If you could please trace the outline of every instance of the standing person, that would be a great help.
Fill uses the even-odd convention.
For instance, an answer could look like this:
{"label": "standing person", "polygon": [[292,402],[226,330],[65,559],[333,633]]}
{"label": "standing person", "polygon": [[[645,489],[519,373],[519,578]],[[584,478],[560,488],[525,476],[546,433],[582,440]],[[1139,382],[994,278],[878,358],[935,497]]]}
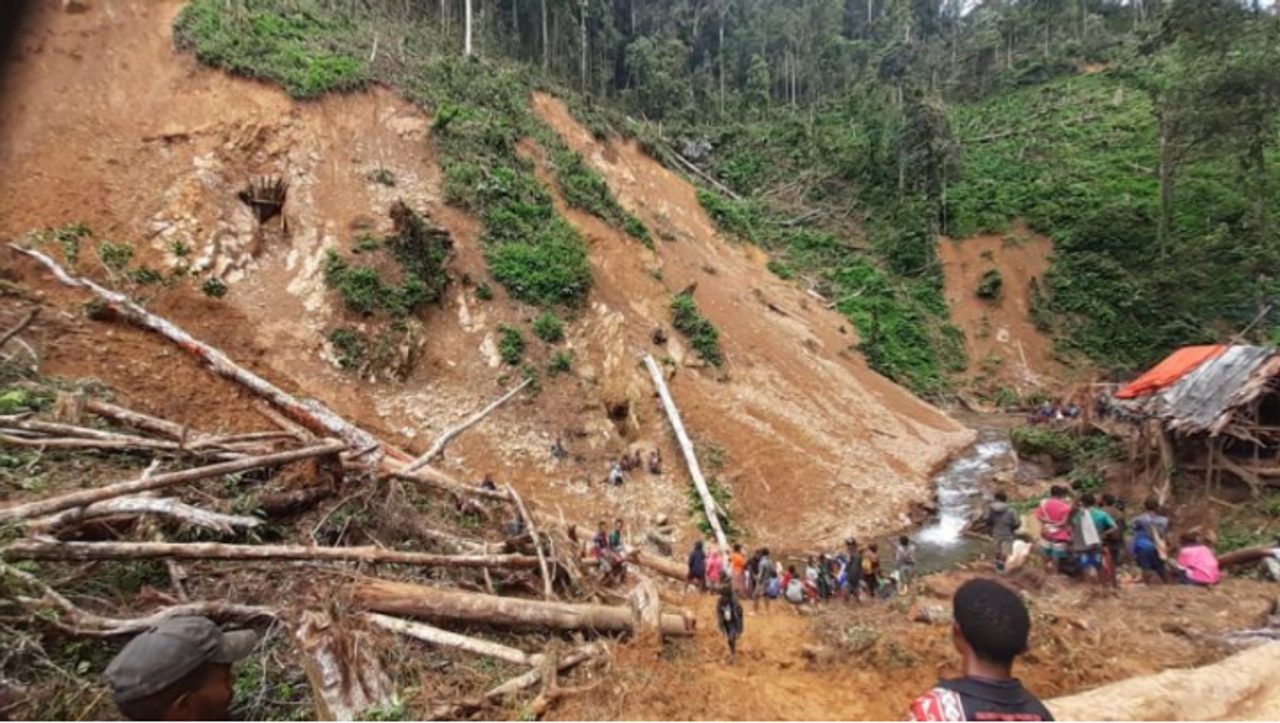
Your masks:
{"label": "standing person", "polygon": [[1168,518],[1159,513],[1159,500],[1149,497],[1144,503],[1144,512],[1133,520],[1133,529],[1134,533],[1133,546],[1134,559],[1141,572],[1144,583],[1150,584],[1153,578],[1167,584],[1169,580],[1167,564],[1167,538],[1170,524]]}
{"label": "standing person", "polygon": [[753,604],[753,611],[758,613],[761,600],[763,599],[766,614],[769,610],[771,600],[779,594],[780,585],[777,584],[777,573],[768,548],[762,548],[754,570],[754,576],[756,580],[755,588],[752,600]]}
{"label": "standing person", "polygon": [[620,517],[615,520],[613,531],[609,535],[608,542],[610,550],[620,557],[624,555],[624,522]]}
{"label": "standing person", "polygon": [[1008,496],[1003,490],[995,493],[994,500],[988,509],[985,521],[990,528],[992,536],[995,542],[995,567],[997,572],[1003,572],[1017,532],[1021,526],[1021,519],[1018,513],[1008,504]]}
{"label": "standing person", "polygon": [[817,563],[817,588],[819,599],[825,602],[830,599],[832,592],[832,584],[827,556],[824,553],[819,555]]}
{"label": "standing person", "polygon": [[1099,582],[1103,567],[1103,541],[1108,531],[1115,527],[1115,522],[1106,512],[1098,508],[1096,497],[1091,493],[1086,493],[1080,497],[1080,504],[1073,516],[1073,526],[1072,548],[1076,556],[1076,562],[1083,575],[1091,582]]}
{"label": "standing person", "polygon": [[1050,572],[1061,572],[1061,563],[1069,554],[1069,548],[1072,538],[1071,520],[1072,506],[1068,498],[1067,489],[1060,485],[1053,485],[1050,490],[1050,496],[1041,502],[1035,513],[1036,519],[1042,524],[1042,551],[1049,561]]}
{"label": "standing person", "polygon": [[707,556],[704,549],[704,544],[703,540],[697,540],[688,558],[688,571],[687,584],[696,588],[699,593],[707,589]]}
{"label": "standing person", "polygon": [[941,682],[914,702],[910,710],[910,721],[973,721],[988,720],[1053,721],[1050,711],[1011,674],[1015,659],[1027,650],[1031,620],[1023,600],[1010,589],[993,580],[973,579],[961,586],[953,598],[952,642],[963,659],[963,677]]}
{"label": "standing person", "polygon": [[747,594],[746,585],[746,573],[747,561],[742,552],[742,547],[740,543],[733,546],[733,551],[729,558],[729,563],[731,578],[731,584],[734,590],[739,596],[743,596]]}
{"label": "standing person", "polygon": [[1183,535],[1176,564],[1180,571],[1179,583],[1205,587],[1216,585],[1222,580],[1219,562],[1214,552],[1197,532],[1190,532]]}
{"label": "standing person", "polygon": [[609,476],[609,482],[615,486],[622,486],[624,481],[624,472],[622,462],[621,460],[616,460],[611,470]]}
{"label": "standing person", "polygon": [[203,617],[176,617],[163,621],[132,639],[113,659],[104,673],[120,713],[128,719],[140,721],[228,720],[233,696],[232,665],[249,656],[258,642],[258,635],[252,630],[224,632],[212,621]]}
{"label": "standing person", "polygon": [[901,593],[907,592],[914,577],[916,565],[916,545],[906,536],[901,536],[898,541],[895,550],[896,569]]}
{"label": "standing person", "polygon": [[846,541],[846,552],[847,556],[846,569],[846,584],[848,597],[855,602],[860,602],[861,596],[862,561],[863,555],[855,538],[850,537]]}
{"label": "standing person", "polygon": [[706,565],[706,578],[709,588],[716,589],[720,586],[724,573],[724,558],[718,546],[714,542],[711,546],[711,551],[707,558]]}
{"label": "standing person", "polygon": [[737,596],[731,586],[722,586],[717,606],[717,619],[719,628],[726,638],[729,650],[729,664],[735,662],[737,642],[744,630],[744,613]]}
{"label": "standing person", "polygon": [[1125,503],[1113,494],[1107,493],[1102,496],[1103,510],[1111,517],[1115,525],[1104,537],[1103,542],[1106,555],[1105,570],[1107,578],[1115,588],[1119,586],[1118,571],[1125,558],[1126,538],[1128,527]]}
{"label": "standing person", "polygon": [[1280,536],[1277,536],[1274,542],[1273,547],[1263,561],[1269,579],[1274,582],[1280,582]]}
{"label": "standing person", "polygon": [[876,600],[879,592],[881,565],[879,557],[877,544],[873,543],[867,546],[862,559],[862,575],[864,583],[872,600]]}

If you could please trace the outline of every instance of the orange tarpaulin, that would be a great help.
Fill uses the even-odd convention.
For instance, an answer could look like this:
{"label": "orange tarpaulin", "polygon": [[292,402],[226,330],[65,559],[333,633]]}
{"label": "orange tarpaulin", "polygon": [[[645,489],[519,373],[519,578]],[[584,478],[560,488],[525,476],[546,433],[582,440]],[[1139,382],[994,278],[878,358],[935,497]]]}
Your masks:
{"label": "orange tarpaulin", "polygon": [[1115,398],[1130,399],[1149,394],[1171,386],[1187,374],[1206,362],[1219,356],[1227,350],[1227,345],[1189,346],[1178,350],[1115,394]]}

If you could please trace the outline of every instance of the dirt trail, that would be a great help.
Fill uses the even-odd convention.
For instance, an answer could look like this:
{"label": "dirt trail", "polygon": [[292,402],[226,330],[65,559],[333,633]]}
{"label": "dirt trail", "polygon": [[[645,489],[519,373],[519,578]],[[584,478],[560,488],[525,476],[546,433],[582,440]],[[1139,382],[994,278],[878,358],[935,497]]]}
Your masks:
{"label": "dirt trail", "polygon": [[[944,265],[945,289],[953,320],[965,333],[970,366],[968,376],[983,389],[990,391],[1003,387],[1025,394],[1063,380],[1066,370],[1054,357],[1052,340],[1036,327],[1031,317],[1034,284],[1044,291],[1044,277],[1049,268],[1053,242],[1047,237],[1033,233],[1023,224],[1018,224],[1007,234],[978,236],[960,240],[943,237],[939,243],[939,253]],[[1002,280],[1000,296],[995,299],[983,299],[976,296],[986,274],[997,269]]]}

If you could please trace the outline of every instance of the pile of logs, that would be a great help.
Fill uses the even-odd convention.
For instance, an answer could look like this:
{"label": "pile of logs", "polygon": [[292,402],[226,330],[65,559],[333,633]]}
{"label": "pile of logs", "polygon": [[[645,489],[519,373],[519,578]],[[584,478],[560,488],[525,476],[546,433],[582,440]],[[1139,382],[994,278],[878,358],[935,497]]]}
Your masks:
{"label": "pile of logs", "polygon": [[[560,657],[522,650],[428,624],[602,635],[641,633],[658,639],[692,635],[695,620],[686,611],[665,609],[652,581],[643,576],[623,605],[589,601],[591,575],[582,564],[584,550],[563,522],[544,517],[510,487],[494,490],[460,482],[431,464],[452,440],[518,394],[523,384],[440,436],[417,458],[350,422],[315,400],[300,400],[123,295],[68,272],[43,253],[13,245],[14,250],[38,261],[64,284],[93,293],[123,320],[161,335],[201,361],[209,370],[256,394],[269,429],[239,434],[212,434],[82,394],[59,406],[60,415],[0,415],[0,444],[37,450],[123,451],[152,457],[152,465],[132,479],[27,500],[0,508],[0,527],[16,531],[0,549],[0,590],[17,591],[11,602],[66,634],[102,637],[133,635],[170,616],[200,614],[225,622],[274,619],[291,626],[315,692],[318,718],[354,719],[367,707],[393,704],[395,691],[373,655],[351,641],[375,630],[510,662],[530,670],[500,686],[470,699],[439,703],[427,713],[433,717],[456,717],[540,684],[554,688],[554,675],[608,655],[608,645],[600,640],[584,642]],[[301,544],[250,544],[246,542],[175,542],[163,538],[165,520],[243,539],[264,520],[190,503],[208,497],[179,496],[202,481],[253,471],[253,479],[268,479],[284,468],[304,462],[324,481],[259,501],[265,514],[295,515],[338,493],[384,487],[391,493],[404,485],[463,507],[494,511],[489,530],[447,530],[413,519],[415,538],[429,540],[436,551],[400,550],[375,545],[316,545],[315,533],[346,500],[334,504]],[[344,566],[343,597],[355,601],[352,614],[251,604],[243,600],[190,600],[176,583],[178,603],[129,618],[107,617],[84,609],[36,576],[11,563],[28,560],[68,562],[161,559],[175,572],[184,561],[219,561],[224,564],[288,561]],[[541,580],[534,598],[493,595],[497,574]],[[632,561],[660,574],[682,580],[683,567],[670,559],[638,551]],[[77,533],[88,523],[111,520],[125,533],[107,541],[84,539]],[[501,590],[528,590],[507,577]],[[505,529],[507,520],[519,521],[514,539]]]}

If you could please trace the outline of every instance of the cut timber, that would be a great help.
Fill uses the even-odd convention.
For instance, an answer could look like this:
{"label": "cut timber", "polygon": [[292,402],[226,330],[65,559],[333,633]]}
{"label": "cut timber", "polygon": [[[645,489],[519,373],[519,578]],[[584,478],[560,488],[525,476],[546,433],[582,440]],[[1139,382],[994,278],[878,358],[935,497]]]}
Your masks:
{"label": "cut timber", "polygon": [[461,423],[444,431],[432,445],[430,449],[400,471],[407,474],[413,473],[431,463],[434,459],[442,454],[446,445],[460,434],[484,419],[531,384],[533,379],[529,378],[484,408]]}
{"label": "cut timber", "polygon": [[[437,706],[430,713],[428,720],[456,720],[471,712],[491,704],[498,703],[511,696],[535,686],[542,682],[544,674],[542,669],[536,668],[500,685],[475,698],[459,702]],[[564,673],[585,662],[606,656],[608,652],[608,648],[599,642],[586,645],[558,660],[554,665],[554,670]]]}
{"label": "cut timber", "polygon": [[637,549],[630,552],[629,559],[634,563],[682,583],[687,581],[688,571],[685,565],[673,560]]}
{"label": "cut timber", "polygon": [[347,447],[344,443],[332,441],[327,443],[302,449],[227,462],[183,471],[144,477],[140,479],[114,484],[101,488],[82,491],[0,509],[0,522],[21,520],[48,515],[72,508],[85,506],[106,500],[179,485],[208,478],[226,475],[268,466],[280,465],[320,456],[336,454]]}
{"label": "cut timber", "polygon": [[541,537],[535,520],[529,513],[522,500],[512,486],[507,485],[508,494],[515,504],[528,532],[532,538],[539,564],[544,588],[544,599],[551,600],[555,598],[552,585],[552,578],[543,548]]}
{"label": "cut timber", "polygon": [[435,645],[457,649],[523,666],[539,666],[544,658],[540,655],[529,655],[520,650],[493,642],[462,635],[421,623],[386,616],[375,613],[369,613],[364,616],[366,620],[382,628]]}
{"label": "cut timber", "polygon": [[390,709],[395,697],[395,688],[377,656],[377,647],[365,632],[346,628],[329,613],[305,610],[293,632],[299,644],[303,665],[315,697],[315,716],[318,720],[339,721],[366,720],[365,712],[373,708]]}
{"label": "cut timber", "polygon": [[1260,561],[1274,554],[1277,548],[1273,546],[1261,546],[1237,550],[1223,555],[1219,557],[1219,564],[1222,566],[1232,566],[1252,563]]}
{"label": "cut timber", "polygon": [[[437,620],[518,628],[548,629],[575,631],[594,631],[602,633],[633,632],[636,627],[635,618],[628,607],[591,604],[574,604],[525,600],[379,580],[365,579],[355,584],[355,601],[368,610],[389,614]],[[664,636],[689,636],[693,634],[695,621],[692,617],[679,614],[662,614],[661,629]]]}
{"label": "cut timber", "polygon": [[1108,720],[1147,721],[1260,720],[1277,720],[1280,713],[1280,680],[1275,674],[1280,668],[1280,643],[1270,643],[1238,654],[1211,665],[1199,668],[1167,670],[1158,674],[1127,679],[1076,695],[1045,701],[1057,721],[1097,720],[1103,712]]}
{"label": "cut timber", "polygon": [[377,547],[326,547],[275,545],[242,545],[215,543],[104,542],[68,542],[45,540],[19,540],[0,551],[0,555],[6,559],[87,560],[144,559],[267,560],[288,560],[387,563],[449,568],[534,569],[539,564],[536,557],[517,555],[446,555],[389,550]]}
{"label": "cut timber", "polygon": [[702,503],[704,513],[714,533],[720,550],[730,550],[727,539],[719,520],[719,507],[711,493],[700,468],[693,446],[684,426],[678,409],[657,363],[651,355],[645,355],[645,363],[657,388],[668,417],[674,430]]}
{"label": "cut timber", "polygon": [[180,327],[144,309],[126,296],[103,287],[86,278],[74,277],[43,253],[11,243],[11,248],[42,263],[62,284],[91,291],[132,323],[160,334],[203,362],[214,372],[242,385],[273,404],[296,422],[318,434],[336,436],[346,441],[352,449],[361,450],[374,445],[379,451],[372,462],[381,464],[383,454],[403,458],[403,453],[380,442],[368,432],[351,424],[320,402],[313,400],[298,400],[261,377],[239,366],[221,351],[196,339]]}
{"label": "cut timber", "polygon": [[85,411],[104,417],[133,428],[166,437],[174,441],[181,441],[185,439],[199,439],[208,435],[187,428],[179,424],[112,404],[98,399],[86,398],[84,405]]}
{"label": "cut timber", "polygon": [[180,522],[229,534],[234,528],[255,528],[263,522],[255,517],[222,514],[205,510],[171,498],[123,497],[68,510],[53,516],[33,521],[28,526],[28,532],[34,534],[49,534],[59,529],[78,524],[86,520],[105,516],[122,515],[134,516],[143,515],[154,515],[172,518]]}
{"label": "cut timber", "polygon": [[662,601],[656,585],[651,578],[638,574],[639,582],[627,597],[635,619],[637,637],[643,642],[660,646],[662,642]]}

